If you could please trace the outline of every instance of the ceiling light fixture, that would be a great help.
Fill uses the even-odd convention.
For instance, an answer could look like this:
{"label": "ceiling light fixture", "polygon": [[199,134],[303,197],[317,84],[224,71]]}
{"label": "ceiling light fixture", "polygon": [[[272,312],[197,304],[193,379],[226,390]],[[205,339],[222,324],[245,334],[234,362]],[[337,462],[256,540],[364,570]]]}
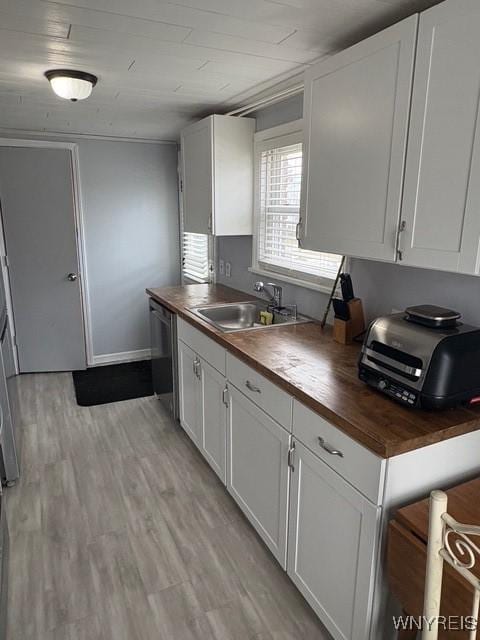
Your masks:
{"label": "ceiling light fixture", "polygon": [[49,80],[51,87],[55,94],[62,98],[70,100],[74,102],[88,98],[91,94],[93,88],[96,84],[98,79],[95,75],[77,70],[57,69],[55,70],[50,70],[45,73],[45,77]]}

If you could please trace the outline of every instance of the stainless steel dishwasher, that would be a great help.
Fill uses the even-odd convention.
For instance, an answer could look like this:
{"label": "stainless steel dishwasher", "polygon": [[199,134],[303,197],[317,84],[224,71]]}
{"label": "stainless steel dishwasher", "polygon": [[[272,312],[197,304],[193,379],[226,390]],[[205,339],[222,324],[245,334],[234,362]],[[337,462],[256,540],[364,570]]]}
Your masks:
{"label": "stainless steel dishwasher", "polygon": [[176,321],[176,315],[152,299],[150,299],[150,315],[153,389],[156,395],[176,420],[179,418],[178,400],[177,332]]}
{"label": "stainless steel dishwasher", "polygon": [[7,618],[8,596],[8,583],[9,561],[9,536],[6,513],[5,496],[0,490],[0,640],[6,640],[7,634]]}

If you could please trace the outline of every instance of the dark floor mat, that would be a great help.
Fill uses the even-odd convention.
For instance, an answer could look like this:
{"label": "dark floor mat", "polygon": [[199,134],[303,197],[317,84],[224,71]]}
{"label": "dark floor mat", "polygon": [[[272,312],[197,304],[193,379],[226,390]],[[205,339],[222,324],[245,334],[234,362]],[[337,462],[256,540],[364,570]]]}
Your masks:
{"label": "dark floor mat", "polygon": [[153,395],[151,364],[150,360],[96,367],[72,372],[77,404],[81,406],[92,406]]}

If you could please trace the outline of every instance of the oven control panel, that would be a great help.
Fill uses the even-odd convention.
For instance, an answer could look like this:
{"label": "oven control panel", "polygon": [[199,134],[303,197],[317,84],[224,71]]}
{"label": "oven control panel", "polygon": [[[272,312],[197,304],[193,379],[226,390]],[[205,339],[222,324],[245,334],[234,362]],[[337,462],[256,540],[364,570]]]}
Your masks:
{"label": "oven control panel", "polygon": [[419,393],[416,391],[402,385],[397,382],[384,377],[360,366],[359,373],[360,379],[403,405],[410,407],[414,407],[417,405],[419,398]]}

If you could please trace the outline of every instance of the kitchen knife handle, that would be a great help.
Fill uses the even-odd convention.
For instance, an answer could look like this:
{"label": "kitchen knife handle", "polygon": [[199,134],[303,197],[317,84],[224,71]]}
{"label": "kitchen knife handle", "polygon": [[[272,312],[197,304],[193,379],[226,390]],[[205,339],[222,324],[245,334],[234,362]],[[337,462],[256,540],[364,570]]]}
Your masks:
{"label": "kitchen knife handle", "polygon": [[354,298],[353,286],[350,274],[345,273],[340,275],[341,281],[341,286],[343,301],[348,302]]}

